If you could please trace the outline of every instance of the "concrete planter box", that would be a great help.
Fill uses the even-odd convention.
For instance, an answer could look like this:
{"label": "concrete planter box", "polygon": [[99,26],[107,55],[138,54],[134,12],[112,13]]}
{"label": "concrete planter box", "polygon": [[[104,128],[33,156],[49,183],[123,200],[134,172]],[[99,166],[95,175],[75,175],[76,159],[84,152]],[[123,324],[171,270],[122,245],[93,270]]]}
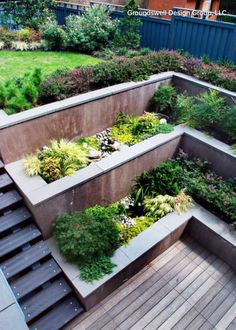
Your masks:
{"label": "concrete planter box", "polygon": [[18,161],[7,165],[6,169],[17,185],[24,197],[26,203],[33,215],[45,238],[49,238],[52,234],[54,222],[58,216],[68,212],[80,211],[96,204],[107,205],[120,199],[129,194],[134,182],[135,177],[141,175],[144,171],[148,171],[154,168],[160,163],[175,156],[180,147],[191,155],[195,155],[203,158],[207,160],[211,163],[211,168],[224,178],[236,176],[236,155],[233,154],[229,146],[194,129],[190,129],[180,125],[175,127],[174,131],[168,134],[159,134],[137,144],[122,151],[115,153],[108,157],[98,162],[78,171],[73,175],[69,177],[65,177],[52,183],[48,184],[39,176],[31,178],[26,176],[23,169],[22,161]]}
{"label": "concrete planter box", "polygon": [[206,91],[210,88],[218,90],[222,96],[226,98],[228,103],[232,103],[236,98],[236,94],[185,75],[173,72],[167,72],[151,76],[149,80],[138,82],[129,82],[97,90],[29,110],[14,115],[8,116],[4,113],[0,113],[0,157],[6,164],[20,159],[27,154],[34,152],[38,149],[47,144],[50,139],[57,139],[62,138],[71,139],[91,135],[106,128],[111,126],[119,112],[123,112],[127,114],[141,115],[148,106],[150,99],[162,83],[172,83],[181,92],[186,91],[191,95]]}
{"label": "concrete planter box", "polygon": [[62,269],[73,286],[80,300],[84,305],[86,310],[90,309],[101,301],[112,292],[162,253],[178,240],[179,240],[183,233],[186,232],[208,249],[226,262],[232,269],[236,271],[236,266],[235,262],[236,254],[236,231],[232,232],[227,225],[218,218],[197,204],[187,212],[181,214],[171,213],[161,219],[130,241],[129,245],[120,247],[115,253],[111,260],[117,265],[111,274],[105,276],[100,280],[89,283],[84,282],[80,278],[79,268],[76,266],[67,262],[60,253],[52,237],[47,242],[51,249],[54,257]]}

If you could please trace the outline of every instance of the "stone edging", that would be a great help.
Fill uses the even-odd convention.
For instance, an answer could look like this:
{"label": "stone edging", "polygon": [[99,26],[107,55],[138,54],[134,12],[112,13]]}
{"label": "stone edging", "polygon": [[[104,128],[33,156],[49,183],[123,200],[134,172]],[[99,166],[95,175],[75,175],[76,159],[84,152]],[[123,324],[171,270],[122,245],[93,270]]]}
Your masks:
{"label": "stone edging", "polygon": [[99,302],[123,283],[167,249],[180,238],[184,231],[186,231],[203,245],[225,261],[231,267],[236,271],[235,257],[236,259],[236,232],[229,229],[229,226],[213,214],[197,204],[188,211],[181,214],[171,213],[159,220],[136,237],[131,240],[128,246],[122,246],[117,250],[111,260],[117,265],[112,274],[104,276],[101,280],[95,281],[92,283],[87,283],[81,280],[78,267],[67,262],[59,252],[53,238],[50,238],[47,242],[52,251],[52,254],[74,287],[79,297],[87,310]]}

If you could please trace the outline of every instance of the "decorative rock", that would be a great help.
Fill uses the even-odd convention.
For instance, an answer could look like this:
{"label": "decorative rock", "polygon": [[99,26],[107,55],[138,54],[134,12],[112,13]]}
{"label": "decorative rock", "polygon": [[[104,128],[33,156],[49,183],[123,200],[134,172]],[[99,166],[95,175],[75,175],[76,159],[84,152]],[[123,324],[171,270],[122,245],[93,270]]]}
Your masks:
{"label": "decorative rock", "polygon": [[160,124],[167,124],[167,120],[163,118],[161,119],[160,120]]}
{"label": "decorative rock", "polygon": [[116,141],[111,145],[111,146],[113,150],[119,150],[120,148],[120,143]]}
{"label": "decorative rock", "polygon": [[101,152],[94,149],[95,148],[90,148],[90,152],[88,156],[90,159],[100,159],[102,155],[102,154]]}

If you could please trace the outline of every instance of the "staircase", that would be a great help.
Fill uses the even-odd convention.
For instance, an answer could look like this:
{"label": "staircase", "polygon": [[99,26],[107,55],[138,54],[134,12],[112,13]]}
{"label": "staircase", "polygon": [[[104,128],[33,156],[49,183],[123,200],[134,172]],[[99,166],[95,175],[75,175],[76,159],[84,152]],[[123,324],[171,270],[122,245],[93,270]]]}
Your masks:
{"label": "staircase", "polygon": [[26,322],[30,330],[56,330],[61,329],[74,318],[82,313],[83,309],[76,297],[61,269],[53,258],[47,245],[43,240],[41,232],[34,223],[31,214],[25,206],[21,196],[16,189],[12,180],[5,171],[3,163],[0,160],[0,266],[25,316]]}

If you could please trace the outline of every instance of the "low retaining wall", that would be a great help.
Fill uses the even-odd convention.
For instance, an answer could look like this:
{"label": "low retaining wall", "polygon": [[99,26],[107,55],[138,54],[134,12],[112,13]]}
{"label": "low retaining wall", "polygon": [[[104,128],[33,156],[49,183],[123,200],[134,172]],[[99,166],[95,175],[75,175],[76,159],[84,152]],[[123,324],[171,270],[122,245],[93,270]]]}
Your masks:
{"label": "low retaining wall", "polygon": [[7,165],[6,169],[18,187],[24,197],[26,203],[33,215],[45,238],[51,237],[53,228],[53,224],[58,216],[68,212],[79,211],[96,204],[107,205],[122,198],[128,194],[133,186],[135,177],[141,175],[144,171],[148,171],[152,169],[160,163],[175,156],[181,146],[185,152],[209,160],[212,164],[212,168],[220,175],[226,177],[236,177],[236,155],[233,154],[229,146],[194,129],[189,129],[179,124],[170,134],[159,134],[133,146],[129,147],[85,168],[77,171],[74,175],[65,177],[52,183],[48,184],[39,176],[31,178],[26,176],[23,169],[22,161],[18,161]]}
{"label": "low retaining wall", "polygon": [[158,164],[174,156],[177,152],[181,137],[183,133],[183,129],[180,125],[172,132],[168,134],[159,134],[133,146],[116,153],[102,160],[76,172],[76,174],[62,178],[52,183],[48,184],[39,176],[32,178],[26,176],[23,169],[22,161],[18,161],[7,165],[6,169],[17,185],[25,199],[27,205],[33,214],[45,238],[51,237],[53,228],[53,224],[58,216],[66,212],[72,212],[84,209],[93,205],[98,204],[106,205],[121,199],[129,193],[134,182],[135,177],[141,175],[144,171],[148,171],[152,169]]}
{"label": "low retaining wall", "polygon": [[161,219],[130,241],[129,245],[120,247],[112,257],[112,261],[116,266],[111,274],[104,276],[101,280],[93,281],[93,283],[86,283],[80,279],[80,273],[77,266],[69,263],[62,257],[55,243],[53,238],[46,241],[52,251],[52,254],[62,269],[73,286],[80,300],[88,311],[95,305],[102,301],[107,296],[153,260],[181,238],[182,234],[186,232],[196,240],[227,263],[233,270],[236,270],[235,257],[236,259],[236,232],[231,232],[228,225],[212,214],[200,206],[196,204],[189,211],[181,214],[173,213],[169,214]]}
{"label": "low retaining wall", "polygon": [[123,112],[127,114],[141,115],[148,106],[150,99],[159,87],[161,83],[171,83],[178,88],[180,92],[186,91],[191,95],[206,91],[212,88],[218,90],[231,104],[236,98],[236,94],[201,81],[186,75],[173,72],[167,72],[151,76],[149,80],[138,82],[129,82],[101,89],[49,104],[10,116],[0,113],[0,157],[6,164],[20,159],[27,154],[34,152],[38,149],[47,144],[50,139],[58,139],[62,138],[71,139],[94,134],[112,125],[118,113]]}
{"label": "low retaining wall", "polygon": [[53,257],[54,257],[73,286],[79,298],[87,311],[100,302],[117,288],[138,272],[177,241],[182,235],[191,216],[191,213],[187,212],[180,215],[174,213],[166,216],[157,222],[130,241],[129,245],[120,247],[115,253],[111,260],[116,266],[111,274],[105,276],[100,280],[93,281],[93,283],[86,283],[80,279],[80,273],[77,266],[69,263],[62,257],[53,239],[47,240],[47,243],[51,249]]}

